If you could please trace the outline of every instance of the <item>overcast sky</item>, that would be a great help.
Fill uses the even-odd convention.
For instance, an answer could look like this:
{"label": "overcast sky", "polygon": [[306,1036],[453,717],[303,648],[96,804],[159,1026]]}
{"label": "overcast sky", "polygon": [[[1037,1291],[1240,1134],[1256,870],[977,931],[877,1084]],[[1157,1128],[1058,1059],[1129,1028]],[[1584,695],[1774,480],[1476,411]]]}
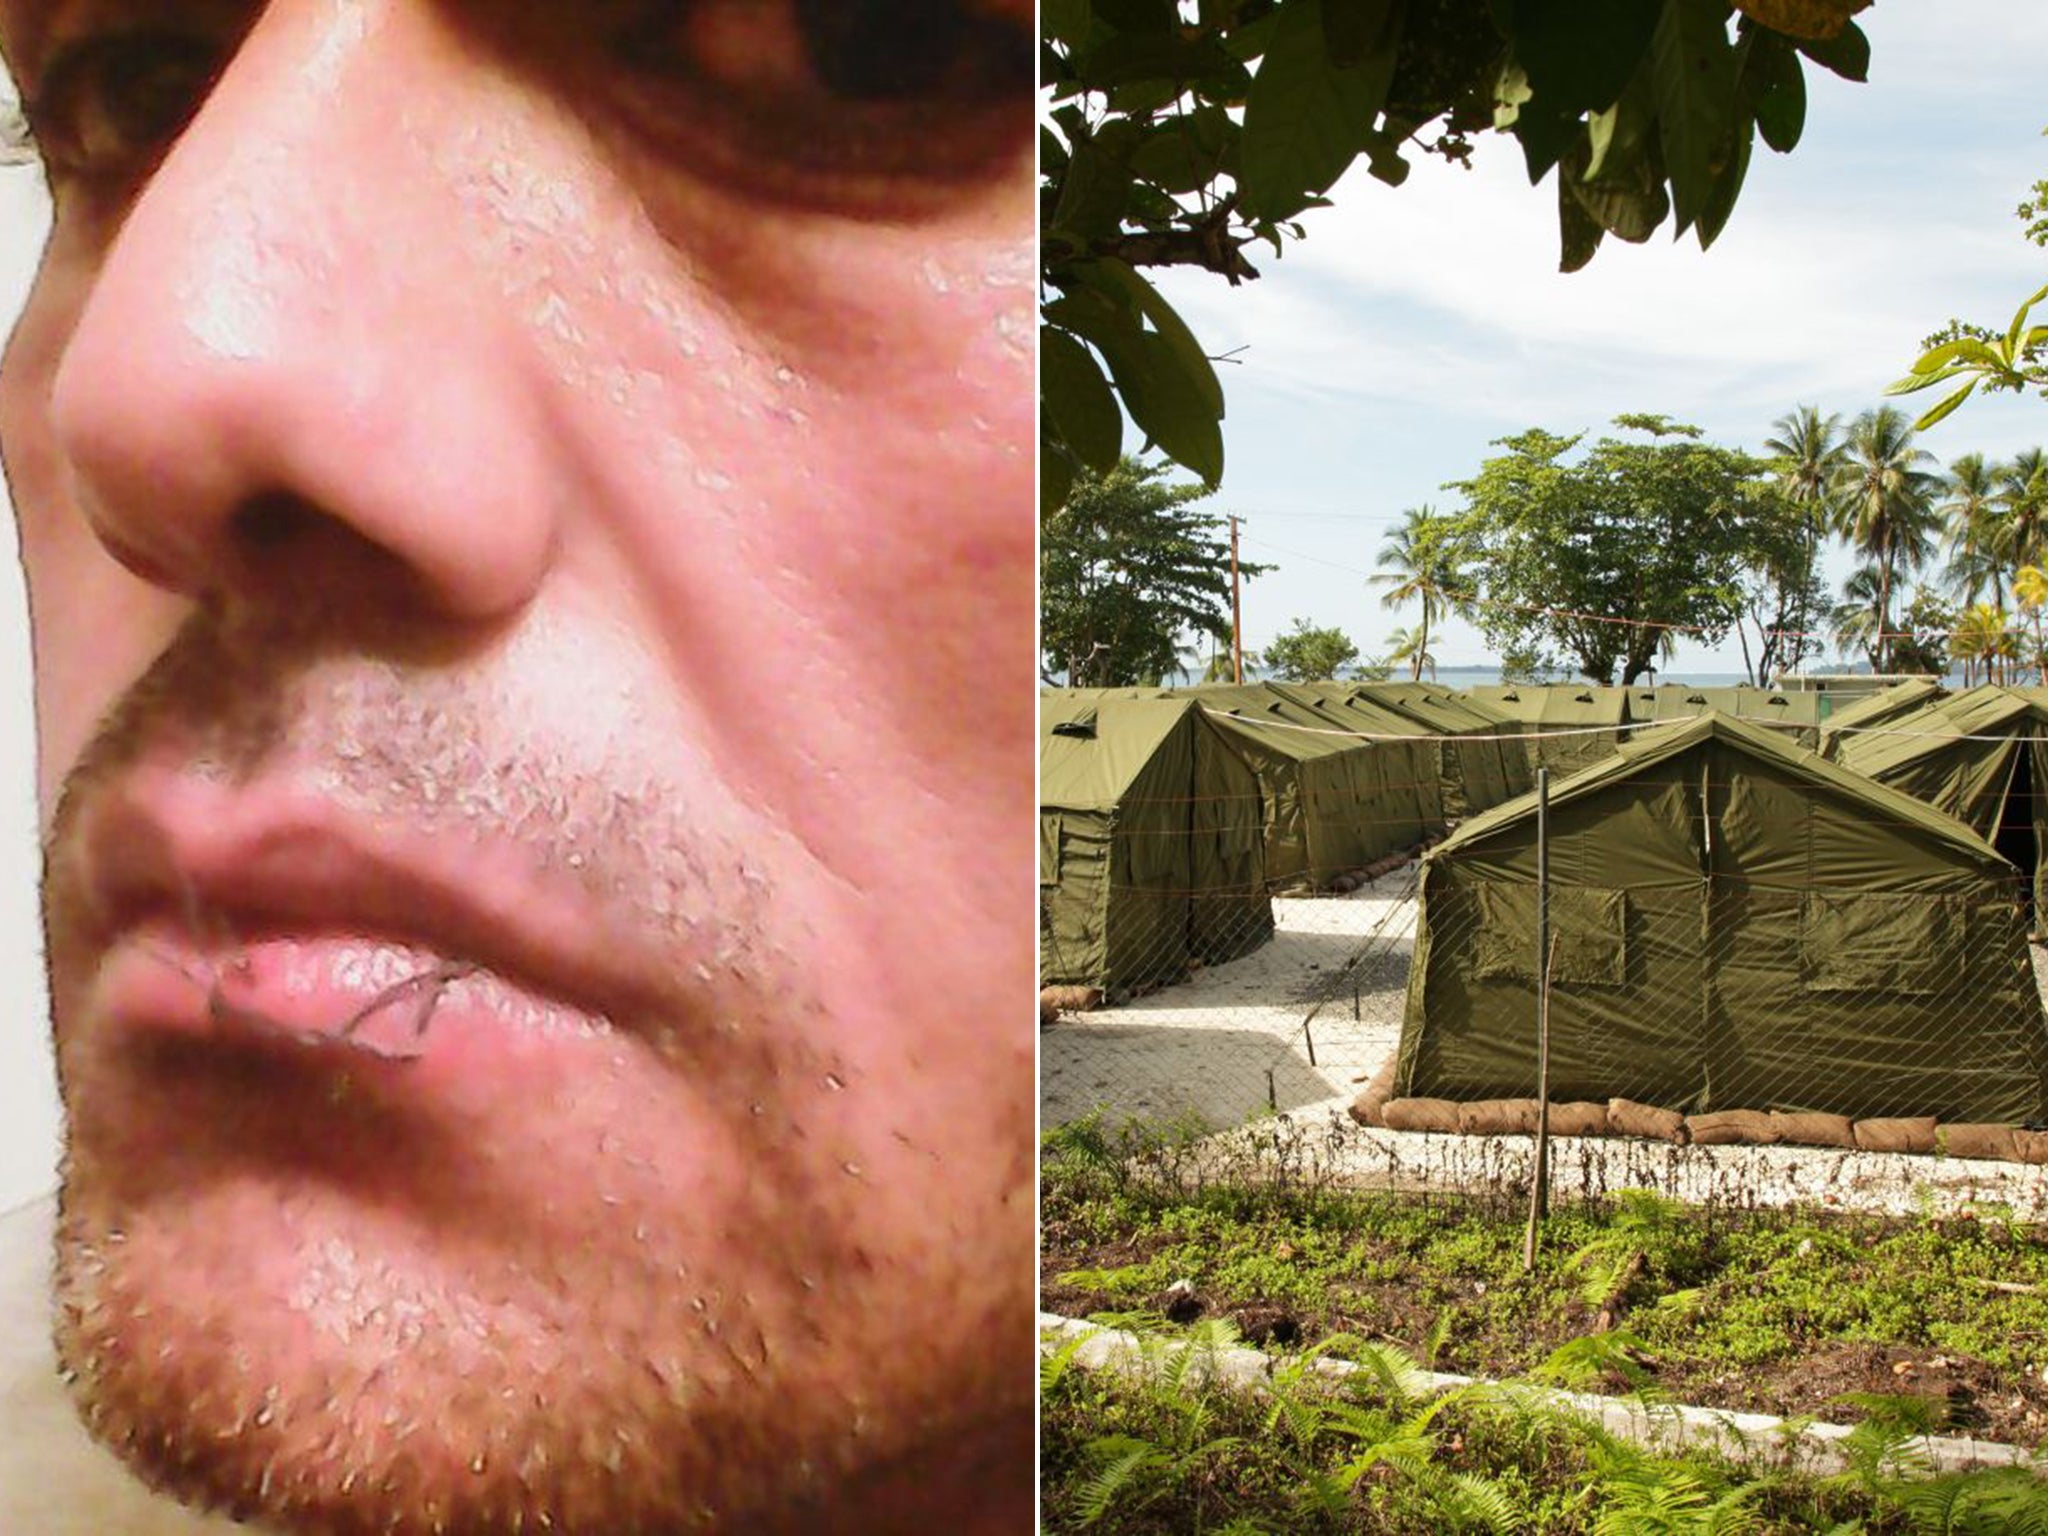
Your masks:
{"label": "overcast sky", "polygon": [[[2012,209],[2048,167],[2047,6],[2038,0],[1882,0],[1859,19],[1873,42],[1871,82],[1854,86],[1810,65],[1806,135],[1789,157],[1758,144],[1734,218],[1710,252],[1662,232],[1640,248],[1609,239],[1586,270],[1559,275],[1554,182],[1530,189],[1517,144],[1487,134],[1470,173],[1423,156],[1399,190],[1356,172],[1334,189],[1335,207],[1306,214],[1307,239],[1277,260],[1264,249],[1261,280],[1234,290],[1204,273],[1171,273],[1162,285],[1213,355],[1244,349],[1221,373],[1228,398],[1226,479],[1208,508],[1244,516],[1244,557],[1281,567],[1245,589],[1246,644],[1260,647],[1297,617],[1342,628],[1370,654],[1416,612],[1384,610],[1366,582],[1387,532],[1409,506],[1457,504],[1440,485],[1472,474],[1497,438],[1535,425],[1563,434],[1601,430],[1621,411],[1657,412],[1702,427],[1713,441],[1759,451],[1775,420],[1802,403],[1854,417],[1911,364],[1921,338],[1953,315],[2004,325],[2018,301],[2048,280],[2048,254],[2024,241]],[[1999,396],[1973,402],[1921,440],[1942,464],[1972,449],[1996,458],[2048,441],[2048,401]],[[1490,660],[1477,632],[1459,624],[1431,645],[1442,665]],[[1741,670],[1733,640],[1718,652],[1683,647],[1674,673]]]}

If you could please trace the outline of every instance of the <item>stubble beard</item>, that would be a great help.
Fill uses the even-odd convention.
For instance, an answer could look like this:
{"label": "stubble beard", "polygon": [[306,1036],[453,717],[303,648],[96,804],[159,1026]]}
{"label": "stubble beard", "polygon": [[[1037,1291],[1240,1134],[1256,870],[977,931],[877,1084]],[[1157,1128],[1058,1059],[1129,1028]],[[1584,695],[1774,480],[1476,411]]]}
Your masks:
{"label": "stubble beard", "polygon": [[[787,921],[710,796],[690,806],[659,769],[502,727],[509,699],[458,662],[365,662],[327,626],[234,633],[202,613],[121,703],[71,776],[46,849],[44,905],[59,1065],[68,1119],[57,1255],[58,1354],[88,1427],[148,1480],[181,1498],[299,1532],[642,1531],[803,1528],[836,1481],[912,1449],[938,1405],[920,1389],[868,1385],[844,1366],[872,1352],[887,1288],[860,1236],[862,1197],[843,1099],[863,1088],[857,1070],[821,1044],[823,1012],[778,935]],[[592,919],[679,976],[716,974],[726,1012],[712,1030],[690,1000],[622,1022],[609,1092],[636,1109],[612,1127],[585,1124],[573,1090],[486,1127],[450,1126],[374,1097],[341,1109],[331,1059],[287,1038],[224,1060],[204,1048],[107,1045],[84,1004],[97,954],[77,831],[136,765],[167,759],[236,785],[313,774],[353,814],[514,844],[553,880],[574,867],[591,892]],[[189,1093],[234,1115],[239,1094],[335,1108],[335,1129],[411,1170],[395,1187],[326,1158],[293,1159],[224,1125],[194,1127],[205,1148],[184,1180],[124,1162],[122,1117],[145,1096]],[[665,1171],[661,1128],[674,1116],[714,1122],[722,1167]],[[595,1175],[568,1212],[533,1197],[537,1148]]]}

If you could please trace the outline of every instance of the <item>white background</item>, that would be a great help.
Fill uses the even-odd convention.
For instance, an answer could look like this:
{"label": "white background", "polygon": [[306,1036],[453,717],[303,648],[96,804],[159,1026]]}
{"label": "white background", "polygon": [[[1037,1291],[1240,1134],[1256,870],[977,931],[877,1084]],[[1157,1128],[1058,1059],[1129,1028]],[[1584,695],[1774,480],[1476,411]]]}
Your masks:
{"label": "white background", "polygon": [[[33,733],[26,605],[17,561],[0,555],[0,1212],[54,1188],[59,1118],[49,1046],[47,1005],[35,895],[40,864],[33,785]],[[24,167],[0,167],[0,334],[10,329],[30,280],[49,217],[39,173]],[[7,542],[12,545],[10,513]]]}

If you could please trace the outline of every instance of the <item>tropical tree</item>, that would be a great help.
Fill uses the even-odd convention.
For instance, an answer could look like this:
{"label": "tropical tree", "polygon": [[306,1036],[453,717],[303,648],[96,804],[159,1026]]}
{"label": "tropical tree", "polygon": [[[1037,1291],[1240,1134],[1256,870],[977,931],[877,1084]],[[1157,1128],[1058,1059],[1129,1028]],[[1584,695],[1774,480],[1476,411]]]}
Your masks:
{"label": "tropical tree", "polygon": [[[1048,679],[1062,672],[1073,686],[1115,686],[1155,682],[1184,672],[1181,637],[1189,632],[1227,641],[1231,621],[1229,545],[1214,533],[1223,520],[1193,507],[1206,493],[1199,485],[1167,482],[1168,466],[1125,458],[1106,476],[1086,475],[1077,480],[1064,505],[1041,523],[1041,642],[1044,672]],[[1239,564],[1241,576],[1257,575],[1268,567]]]}
{"label": "tropical tree", "polygon": [[1825,587],[1815,555],[1818,510],[1797,500],[1782,481],[1759,483],[1748,501],[1746,568],[1739,572],[1735,587],[1739,604],[1735,626],[1750,681],[1762,687],[1780,673],[1796,668],[1810,652],[1823,650],[1815,630],[1815,616],[1825,609]]}
{"label": "tropical tree", "polygon": [[1435,680],[1436,657],[1427,650],[1425,629],[1419,627],[1395,629],[1388,637],[1388,662],[1398,665],[1404,662],[1409,663],[1412,679],[1419,681],[1425,669],[1430,673],[1431,681]]}
{"label": "tropical tree", "polygon": [[1147,277],[1150,269],[1188,265],[1241,285],[1258,277],[1251,253],[1304,237],[1303,215],[1323,205],[1354,161],[1383,183],[1400,185],[1418,153],[1468,163],[1477,137],[1494,131],[1516,139],[1533,184],[1555,175],[1561,267],[1582,268],[1606,236],[1641,242],[1666,225],[1711,245],[1737,204],[1756,140],[1781,153],[1793,150],[1806,124],[1808,63],[1855,81],[1868,77],[1869,41],[1850,19],[1868,0],[1687,0],[1589,5],[1473,0],[1279,0],[1191,5],[1164,0],[1045,0],[1040,67],[1049,98],[1041,141],[1041,504],[1058,505],[1076,468],[1113,469],[1128,418],[1139,434],[1212,485],[1223,472],[1223,390],[1204,347]]}
{"label": "tropical tree", "polygon": [[1934,588],[1920,586],[1915,589],[1902,614],[1898,631],[1891,636],[1888,657],[1890,664],[1902,672],[1941,676],[1949,671],[1949,641],[1959,617],[1957,610]]}
{"label": "tropical tree", "polygon": [[1460,536],[1482,578],[1477,620],[1496,652],[1523,654],[1537,667],[1561,653],[1594,682],[1633,684],[1670,645],[1675,631],[1686,631],[1711,644],[1726,634],[1741,612],[1741,577],[1755,556],[1754,531],[1769,495],[1762,462],[1740,451],[1702,442],[1699,430],[1652,414],[1617,416],[1616,425],[1649,441],[1603,438],[1580,452],[1581,436],[1561,437],[1536,428],[1496,442],[1503,452],[1485,461],[1472,479],[1451,486],[1466,497]]}
{"label": "tropical tree", "polygon": [[1296,618],[1290,631],[1276,638],[1267,645],[1264,654],[1266,665],[1285,680],[1299,682],[1321,681],[1335,678],[1342,669],[1358,659],[1358,648],[1341,629],[1310,626],[1306,620]]}
{"label": "tropical tree", "polygon": [[1986,682],[2008,681],[2008,664],[2018,653],[2017,638],[2010,629],[2007,613],[1998,605],[1980,602],[1972,605],[1957,618],[1950,634],[1948,649],[1949,656],[1963,665],[1965,685],[1976,683],[1978,664],[1982,664]]}
{"label": "tropical tree", "polygon": [[1975,605],[1986,588],[1991,592],[1991,607],[2002,609],[2004,598],[2004,518],[1998,499],[1997,471],[1978,452],[1958,456],[1948,467],[1944,496],[1937,509],[1946,521],[1945,545],[1948,583],[1965,604]]}
{"label": "tropical tree", "polygon": [[1375,562],[1387,572],[1368,578],[1370,584],[1387,587],[1381,606],[1394,609],[1419,598],[1422,612],[1414,647],[1408,657],[1419,680],[1433,622],[1447,611],[1462,611],[1466,606],[1459,569],[1463,555],[1456,519],[1440,515],[1428,505],[1404,511],[1402,523],[1385,539]]}
{"label": "tropical tree", "polygon": [[2048,463],[2040,448],[2023,450],[2012,462],[1996,469],[1996,500],[2000,514],[1999,551],[2010,568],[2041,563],[2048,554]]}
{"label": "tropical tree", "polygon": [[1856,568],[1844,581],[1841,598],[1830,608],[1828,618],[1830,635],[1838,654],[1845,658],[1859,653],[1873,671],[1878,670],[1878,636],[1884,626],[1880,622],[1878,607],[1879,573],[1874,565],[1867,563]]}
{"label": "tropical tree", "polygon": [[2048,604],[2048,571],[2037,565],[2026,565],[2016,573],[2013,584],[2013,595],[2020,606],[2032,617],[2035,639],[2034,656],[2038,673],[2048,664],[2048,643],[2043,643],[2042,608]]}
{"label": "tropical tree", "polygon": [[[1781,669],[1796,668],[1810,647],[1820,649],[1811,634],[1820,587],[1818,576],[1818,544],[1829,525],[1829,492],[1844,453],[1837,412],[1822,416],[1816,407],[1802,404],[1773,423],[1775,435],[1764,440],[1773,479],[1798,517],[1800,537],[1795,547],[1803,554],[1803,569],[1783,569],[1773,584],[1780,591],[1795,591],[1799,599],[1780,628]],[[1768,660],[1757,669],[1765,674],[1756,681],[1765,682],[1770,672]]]}
{"label": "tropical tree", "polygon": [[1862,413],[1848,430],[1844,458],[1832,481],[1832,501],[1837,527],[1876,570],[1877,632],[1873,665],[1879,673],[1889,670],[1893,636],[1890,632],[1892,590],[1900,570],[1916,571],[1932,553],[1936,516],[1933,502],[1939,485],[1937,477],[1921,467],[1931,456],[1913,444],[1913,432],[1903,413],[1888,404]]}

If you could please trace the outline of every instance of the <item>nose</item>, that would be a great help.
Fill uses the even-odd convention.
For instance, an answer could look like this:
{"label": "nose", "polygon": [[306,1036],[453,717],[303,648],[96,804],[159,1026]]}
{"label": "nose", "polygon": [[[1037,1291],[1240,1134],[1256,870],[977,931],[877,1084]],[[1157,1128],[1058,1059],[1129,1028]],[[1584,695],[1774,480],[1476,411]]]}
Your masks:
{"label": "nose", "polygon": [[531,600],[548,570],[562,495],[547,463],[546,394],[530,384],[507,301],[473,259],[455,147],[490,134],[477,66],[433,26],[432,7],[362,1],[352,5],[274,3],[240,47],[218,84],[109,238],[51,383],[50,422],[80,510],[114,558],[169,591],[235,608],[306,601],[309,587],[355,586],[342,597],[426,609],[441,618],[483,623],[505,618]]}

